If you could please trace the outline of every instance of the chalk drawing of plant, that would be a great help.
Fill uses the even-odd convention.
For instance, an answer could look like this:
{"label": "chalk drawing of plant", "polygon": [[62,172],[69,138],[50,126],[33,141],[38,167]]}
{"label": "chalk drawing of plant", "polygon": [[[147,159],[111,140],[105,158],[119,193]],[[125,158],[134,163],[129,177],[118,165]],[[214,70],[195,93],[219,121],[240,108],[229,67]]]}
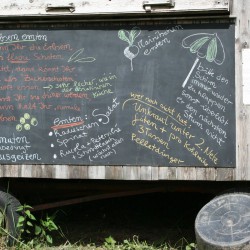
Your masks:
{"label": "chalk drawing of plant", "polygon": [[123,41],[127,42],[128,44],[128,45],[124,50],[124,55],[130,60],[131,64],[131,71],[133,71],[133,60],[139,53],[139,47],[133,44],[137,36],[138,37],[140,35],[141,31],[138,27],[133,27],[130,32],[126,30],[123,29],[118,31],[118,37]]}
{"label": "chalk drawing of plant", "polygon": [[38,122],[36,118],[35,117],[31,117],[30,114],[26,113],[22,116],[24,117],[20,117],[19,121],[20,123],[16,125],[16,130],[19,132],[23,130],[23,129],[28,131],[29,130],[31,129],[31,126],[37,126],[38,124]]}
{"label": "chalk drawing of plant", "polygon": [[220,39],[216,33],[212,34],[208,33],[198,33],[196,34],[190,35],[183,39],[182,44],[183,48],[189,48],[190,53],[196,53],[196,59],[189,73],[183,83],[182,86],[184,88],[194,69],[199,61],[200,58],[204,58],[209,62],[213,62],[219,65],[223,64],[223,63],[225,59],[225,54],[223,45]]}

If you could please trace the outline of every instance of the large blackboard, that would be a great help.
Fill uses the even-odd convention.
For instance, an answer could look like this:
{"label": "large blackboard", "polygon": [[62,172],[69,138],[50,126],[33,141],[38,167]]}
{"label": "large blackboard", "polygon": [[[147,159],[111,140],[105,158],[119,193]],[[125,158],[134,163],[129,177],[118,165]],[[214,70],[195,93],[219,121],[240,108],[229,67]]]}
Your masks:
{"label": "large blackboard", "polygon": [[127,23],[57,24],[25,25],[1,27],[0,44],[0,164],[63,164],[86,165],[140,165],[163,166],[203,166],[235,167],[235,113],[234,48],[234,24],[228,23],[205,24],[201,23],[192,24],[149,22]]}

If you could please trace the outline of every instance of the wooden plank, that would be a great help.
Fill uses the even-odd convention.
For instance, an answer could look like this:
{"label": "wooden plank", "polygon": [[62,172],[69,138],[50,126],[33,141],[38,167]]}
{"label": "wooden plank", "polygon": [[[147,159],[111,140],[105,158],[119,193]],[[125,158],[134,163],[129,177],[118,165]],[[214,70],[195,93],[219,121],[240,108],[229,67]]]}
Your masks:
{"label": "wooden plank", "polygon": [[88,177],[88,167],[86,166],[81,166],[77,165],[77,166],[72,165],[68,167],[69,171],[69,179],[87,179]]}
{"label": "wooden plank", "polygon": [[33,176],[32,165],[24,165],[24,164],[20,166],[21,171],[19,172],[21,172],[20,175],[22,177],[24,176],[28,178],[32,178]]}
{"label": "wooden plank", "polygon": [[105,179],[105,166],[88,166],[88,179]]}
{"label": "wooden plank", "polygon": [[126,180],[140,180],[140,167],[136,166],[124,166],[123,169],[123,179]]}
{"label": "wooden plank", "polygon": [[33,165],[32,170],[32,177],[35,178],[51,178],[53,177],[52,170],[51,166],[49,165]]}
{"label": "wooden plank", "polygon": [[196,180],[208,180],[215,181],[216,176],[216,172],[215,168],[203,168],[199,167],[197,168],[196,169]]}
{"label": "wooden plank", "polygon": [[3,177],[20,177],[21,173],[20,175],[20,170],[22,166],[14,165],[2,165],[3,169]]}
{"label": "wooden plank", "polygon": [[151,180],[152,178],[152,168],[154,167],[150,166],[141,166],[140,169],[140,179],[143,180]]}
{"label": "wooden plank", "polygon": [[152,170],[152,180],[158,180],[159,178],[159,168],[155,166],[156,167],[152,167],[151,172]]}
{"label": "wooden plank", "polygon": [[250,142],[249,125],[249,121],[250,107],[243,104],[242,73],[242,61],[241,52],[243,47],[249,47],[250,41],[249,23],[250,7],[250,2],[241,0],[239,1],[233,1],[233,14],[237,16],[236,35],[236,69],[235,67],[236,73],[236,112],[237,116],[236,123],[237,130],[236,133],[237,137],[236,141],[238,146],[237,149],[237,164],[235,176],[236,180],[250,180],[250,173],[248,164],[249,160],[249,151],[248,146]]}
{"label": "wooden plank", "polygon": [[234,175],[235,169],[231,168],[217,168],[216,171],[216,176],[215,180],[218,181],[230,181],[234,180]]}
{"label": "wooden plank", "polygon": [[4,177],[4,175],[3,166],[0,166],[0,177]]}
{"label": "wooden plank", "polygon": [[123,167],[121,166],[106,166],[105,169],[105,174],[106,178],[104,179],[117,180],[122,180],[123,178]]}
{"label": "wooden plank", "polygon": [[244,44],[242,50],[242,85],[243,89],[242,94],[243,92],[243,105],[250,105],[250,63],[249,65],[250,57],[250,49],[248,48],[244,48]]}
{"label": "wooden plank", "polygon": [[181,168],[177,168],[177,179],[180,180],[196,180],[196,168],[194,167],[179,167]]}
{"label": "wooden plank", "polygon": [[159,167],[159,180],[177,180],[177,168],[175,167]]}
{"label": "wooden plank", "polygon": [[[26,16],[24,15],[32,16],[36,15],[55,16],[75,16],[80,14],[89,16],[90,15],[102,14],[106,15],[115,14],[145,14],[146,12],[143,6],[144,0],[116,1],[102,0],[95,0],[80,2],[82,1],[74,1],[72,5],[70,5],[68,0],[51,0],[47,1],[41,0],[34,0],[26,1],[14,0],[10,1],[6,0],[2,0],[0,8],[0,16]],[[174,7],[162,6],[151,6],[151,13],[163,13],[165,12],[177,14],[181,12],[190,12],[196,14],[202,11],[220,13],[227,13],[229,10],[229,5],[227,0],[216,1],[212,0],[185,0],[187,1],[179,0],[175,0],[175,4]],[[63,9],[58,7],[69,7]]]}
{"label": "wooden plank", "polygon": [[245,137],[246,127],[246,111],[243,105],[242,100],[243,95],[242,90],[241,84],[237,84],[238,83],[242,82],[241,67],[241,63],[242,59],[241,54],[241,46],[242,48],[241,36],[242,8],[243,2],[236,4],[234,0],[233,12],[237,15],[236,36],[236,43],[235,50],[236,48],[235,59],[236,63],[235,64],[236,81],[237,86],[236,91],[236,114],[238,114],[236,120],[236,125],[237,129],[236,133],[237,149],[237,156],[236,163],[237,161],[236,174],[236,179],[241,180],[245,180],[247,175],[246,173],[247,169],[246,163],[247,159],[246,154],[241,153],[246,151]]}
{"label": "wooden plank", "polygon": [[53,172],[53,178],[60,179],[68,179],[69,177],[69,171],[68,166],[62,165],[54,165],[52,166]]}

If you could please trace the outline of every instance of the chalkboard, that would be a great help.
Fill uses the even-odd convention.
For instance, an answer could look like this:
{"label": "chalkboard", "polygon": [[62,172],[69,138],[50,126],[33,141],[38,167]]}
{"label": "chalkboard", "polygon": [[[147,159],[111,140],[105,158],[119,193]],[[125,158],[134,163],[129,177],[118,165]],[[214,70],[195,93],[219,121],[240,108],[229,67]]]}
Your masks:
{"label": "chalkboard", "polygon": [[235,130],[234,23],[189,23],[143,22],[48,24],[2,26],[0,37],[0,164],[50,164],[103,165],[198,166],[235,167]]}

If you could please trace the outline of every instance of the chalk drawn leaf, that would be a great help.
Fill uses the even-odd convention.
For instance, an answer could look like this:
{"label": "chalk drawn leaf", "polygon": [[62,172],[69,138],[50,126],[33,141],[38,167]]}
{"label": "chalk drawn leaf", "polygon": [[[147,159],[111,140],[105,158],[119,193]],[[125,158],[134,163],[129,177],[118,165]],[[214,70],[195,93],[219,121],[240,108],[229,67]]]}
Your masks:
{"label": "chalk drawn leaf", "polygon": [[209,62],[213,62],[218,65],[224,64],[223,63],[225,59],[225,54],[223,45],[220,39],[217,35],[215,32],[215,34],[203,33],[197,33],[199,34],[194,34],[187,37],[183,39],[182,44],[183,48],[189,48],[190,52],[192,53],[196,53],[196,59],[192,67],[182,85],[183,89],[184,88],[187,82],[190,77],[192,72],[195,68],[200,58],[205,58]]}
{"label": "chalk drawn leaf", "polygon": [[217,47],[216,38],[214,38],[209,42],[207,50],[206,59],[207,61],[212,62],[216,59],[217,51]]}
{"label": "chalk drawn leaf", "polygon": [[86,57],[84,58],[83,58],[75,60],[75,62],[85,63],[86,62],[94,62],[96,59],[93,57]]}
{"label": "chalk drawn leaf", "polygon": [[130,45],[132,45],[134,42],[137,36],[138,37],[140,35],[141,31],[138,27],[133,27],[129,34]]}
{"label": "chalk drawn leaf", "polygon": [[68,62],[70,62],[76,60],[77,57],[83,53],[84,49],[85,48],[80,49],[73,53],[73,56],[72,54],[68,60]]}
{"label": "chalk drawn leaf", "polygon": [[118,33],[118,37],[122,40],[128,43],[129,44],[130,44],[129,33],[128,31],[124,30],[119,30]]}
{"label": "chalk drawn leaf", "polygon": [[79,57],[83,54],[84,48],[80,49],[73,53],[73,54],[68,60],[68,62],[77,62],[81,63],[92,62],[96,60],[94,57]]}
{"label": "chalk drawn leaf", "polygon": [[197,53],[206,42],[209,41],[210,38],[208,37],[204,37],[199,39],[198,39],[191,44],[190,48],[190,52],[193,53]]}
{"label": "chalk drawn leaf", "polygon": [[189,48],[197,41],[203,38],[212,38],[213,36],[213,34],[209,33],[195,33],[197,34],[193,34],[186,37],[182,40],[182,46],[185,48]]}
{"label": "chalk drawn leaf", "polygon": [[216,33],[215,36],[215,40],[217,48],[216,55],[214,59],[214,62],[218,65],[224,64],[223,63],[225,59],[225,54],[224,47],[221,40],[220,39],[217,35]]}

